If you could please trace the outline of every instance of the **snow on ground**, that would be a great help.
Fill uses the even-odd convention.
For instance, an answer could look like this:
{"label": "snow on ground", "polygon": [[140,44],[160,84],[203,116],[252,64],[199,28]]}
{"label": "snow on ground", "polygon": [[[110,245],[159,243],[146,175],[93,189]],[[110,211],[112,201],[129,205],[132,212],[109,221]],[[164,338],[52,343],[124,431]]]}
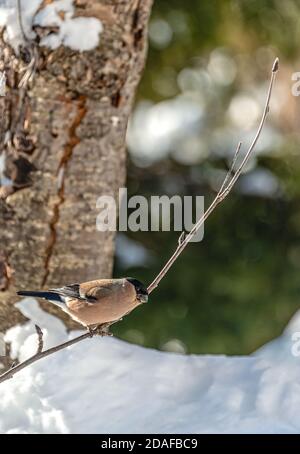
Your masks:
{"label": "snow on ground", "polygon": [[[185,355],[155,351],[126,343],[114,338],[97,338],[89,339],[49,357],[22,371],[12,379],[0,385],[0,433],[214,433],[300,433],[300,357],[292,355],[297,353],[295,332],[300,332],[300,317],[298,313],[281,337],[265,346],[252,356],[244,357],[233,357],[205,355]],[[43,328],[46,347],[60,342],[79,333],[68,335],[62,322],[56,318],[42,311],[35,300],[26,297],[17,307],[32,320],[23,326],[17,326],[7,331],[6,340],[12,343],[13,354],[23,359],[36,349],[35,322]]]}
{"label": "snow on ground", "polygon": [[[27,37],[34,38],[34,33],[32,30],[32,25],[38,25],[42,27],[57,27],[57,33],[51,33],[43,38],[40,44],[54,49],[58,47],[62,44],[75,50],[82,51],[90,50],[98,46],[99,40],[99,35],[103,29],[102,23],[98,18],[92,17],[73,17],[74,13],[74,7],[73,0],[57,0],[42,7],[42,0],[21,0],[21,16],[22,26]],[[23,43],[23,38],[17,11],[17,0],[0,0],[0,27],[5,26],[5,38],[14,48],[17,51],[19,45]]]}

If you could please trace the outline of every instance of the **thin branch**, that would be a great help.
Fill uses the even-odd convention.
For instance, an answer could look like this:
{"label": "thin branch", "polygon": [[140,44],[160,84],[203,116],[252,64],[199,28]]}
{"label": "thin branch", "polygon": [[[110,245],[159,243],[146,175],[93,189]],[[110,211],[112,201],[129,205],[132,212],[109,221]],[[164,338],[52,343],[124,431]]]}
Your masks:
{"label": "thin branch", "polygon": [[17,2],[17,15],[19,26],[23,40],[26,42],[30,41],[29,40],[25,32],[23,24],[22,15],[21,0],[16,0]]}
{"label": "thin branch", "polygon": [[187,234],[185,230],[183,230],[178,239],[178,244],[177,248],[178,247],[183,243],[185,239]]}
{"label": "thin branch", "polygon": [[85,339],[93,337],[94,333],[88,332],[68,341],[43,351],[39,351],[40,343],[38,349],[37,353],[21,363],[18,364],[10,369],[6,372],[0,375],[0,383],[1,383],[11,378],[18,372],[39,360],[44,358],[59,351],[77,343]]}
{"label": "thin branch", "polygon": [[[189,233],[182,232],[179,238],[176,250],[155,278],[148,288],[148,293],[151,294],[161,281],[187,245],[210,215],[215,209],[228,195],[241,174],[243,169],[247,163],[253,151],[261,133],[267,116],[269,111],[269,104],[276,75],[279,66],[279,62],[277,58],[273,65],[271,78],[266,101],[261,121],[253,141],[250,146],[237,170],[235,171],[235,166],[240,153],[241,143],[239,143],[236,150],[228,172],[222,185],[216,196],[211,204]],[[18,372],[39,360],[90,337],[99,334],[97,330],[83,334],[69,341],[43,351],[43,334],[41,329],[36,324],[36,329],[38,337],[38,346],[37,353],[23,362],[16,365],[0,376],[0,383],[1,383],[13,377]],[[103,331],[101,335],[110,335]]]}
{"label": "thin branch", "polygon": [[38,343],[37,352],[36,354],[42,353],[44,344],[43,339],[43,333],[40,327],[36,324],[35,323],[35,328],[37,333],[38,339]]}
{"label": "thin branch", "polygon": [[235,166],[237,159],[239,155],[240,149],[241,151],[242,142],[239,142],[237,147],[229,170],[218,193],[218,195],[220,195],[226,186],[230,178],[234,173]]}
{"label": "thin branch", "polygon": [[[254,139],[245,155],[245,156],[240,165],[229,182],[227,182],[230,177],[227,174],[225,178],[226,182],[222,184],[221,188],[217,195],[211,204],[189,233],[177,248],[165,265],[149,286],[148,289],[149,294],[155,289],[188,244],[198,231],[205,221],[215,209],[224,199],[228,195],[241,174],[243,169],[247,163],[253,151],[262,131],[266,118],[269,112],[269,104],[275,79],[279,66],[279,61],[277,57],[273,65],[270,82],[264,109],[263,111],[262,118],[255,136]],[[229,174],[231,174],[237,159],[241,147],[239,143],[233,161],[233,163],[230,168]]]}
{"label": "thin branch", "polygon": [[23,70],[24,74],[18,84],[18,88],[26,88],[29,82],[31,82],[33,78],[37,68],[37,64],[39,55],[37,47],[35,42],[26,35],[24,27],[22,15],[21,0],[17,0],[17,16],[22,38],[29,53],[31,58],[29,63]]}

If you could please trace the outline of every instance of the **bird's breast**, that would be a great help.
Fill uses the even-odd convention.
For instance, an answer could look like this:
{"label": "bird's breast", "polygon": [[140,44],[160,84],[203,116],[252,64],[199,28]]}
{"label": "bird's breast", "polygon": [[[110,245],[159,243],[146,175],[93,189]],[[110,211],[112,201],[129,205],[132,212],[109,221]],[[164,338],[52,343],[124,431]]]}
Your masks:
{"label": "bird's breast", "polygon": [[110,295],[110,296],[91,303],[83,300],[73,299],[69,299],[65,302],[68,308],[68,313],[77,321],[86,326],[105,323],[112,321],[116,321],[131,311],[140,304],[136,297],[131,294],[129,298],[127,295]]}

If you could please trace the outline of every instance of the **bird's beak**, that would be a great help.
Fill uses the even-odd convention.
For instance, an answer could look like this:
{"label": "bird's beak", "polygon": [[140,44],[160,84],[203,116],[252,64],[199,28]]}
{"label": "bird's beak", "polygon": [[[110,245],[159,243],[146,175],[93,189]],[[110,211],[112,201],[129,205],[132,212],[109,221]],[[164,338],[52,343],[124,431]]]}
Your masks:
{"label": "bird's beak", "polygon": [[148,301],[148,295],[144,294],[142,294],[138,296],[139,301],[142,303],[147,303]]}

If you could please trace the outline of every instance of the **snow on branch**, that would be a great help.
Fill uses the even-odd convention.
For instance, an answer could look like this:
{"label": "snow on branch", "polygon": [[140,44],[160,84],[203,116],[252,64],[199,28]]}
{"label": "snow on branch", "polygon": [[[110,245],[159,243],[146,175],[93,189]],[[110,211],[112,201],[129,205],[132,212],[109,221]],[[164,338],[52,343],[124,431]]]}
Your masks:
{"label": "snow on branch", "polygon": [[[254,150],[263,129],[269,110],[270,101],[275,80],[279,65],[278,57],[274,62],[272,69],[270,82],[268,90],[265,104],[261,120],[254,138],[252,142],[238,166],[237,163],[241,153],[241,141],[237,147],[233,159],[227,174],[216,196],[208,208],[194,226],[192,230],[187,234],[182,233],[179,238],[178,245],[173,254],[152,282],[148,287],[148,293],[151,294],[158,286],[161,280],[165,277],[169,270],[205,221],[222,201],[228,196],[241,174]],[[38,338],[38,343],[37,352],[32,356],[23,362],[12,367],[0,376],[0,383],[12,378],[15,374],[39,360],[90,337],[97,335],[97,330],[94,332],[88,332],[66,342],[43,351],[43,334],[41,329],[36,326]]]}

